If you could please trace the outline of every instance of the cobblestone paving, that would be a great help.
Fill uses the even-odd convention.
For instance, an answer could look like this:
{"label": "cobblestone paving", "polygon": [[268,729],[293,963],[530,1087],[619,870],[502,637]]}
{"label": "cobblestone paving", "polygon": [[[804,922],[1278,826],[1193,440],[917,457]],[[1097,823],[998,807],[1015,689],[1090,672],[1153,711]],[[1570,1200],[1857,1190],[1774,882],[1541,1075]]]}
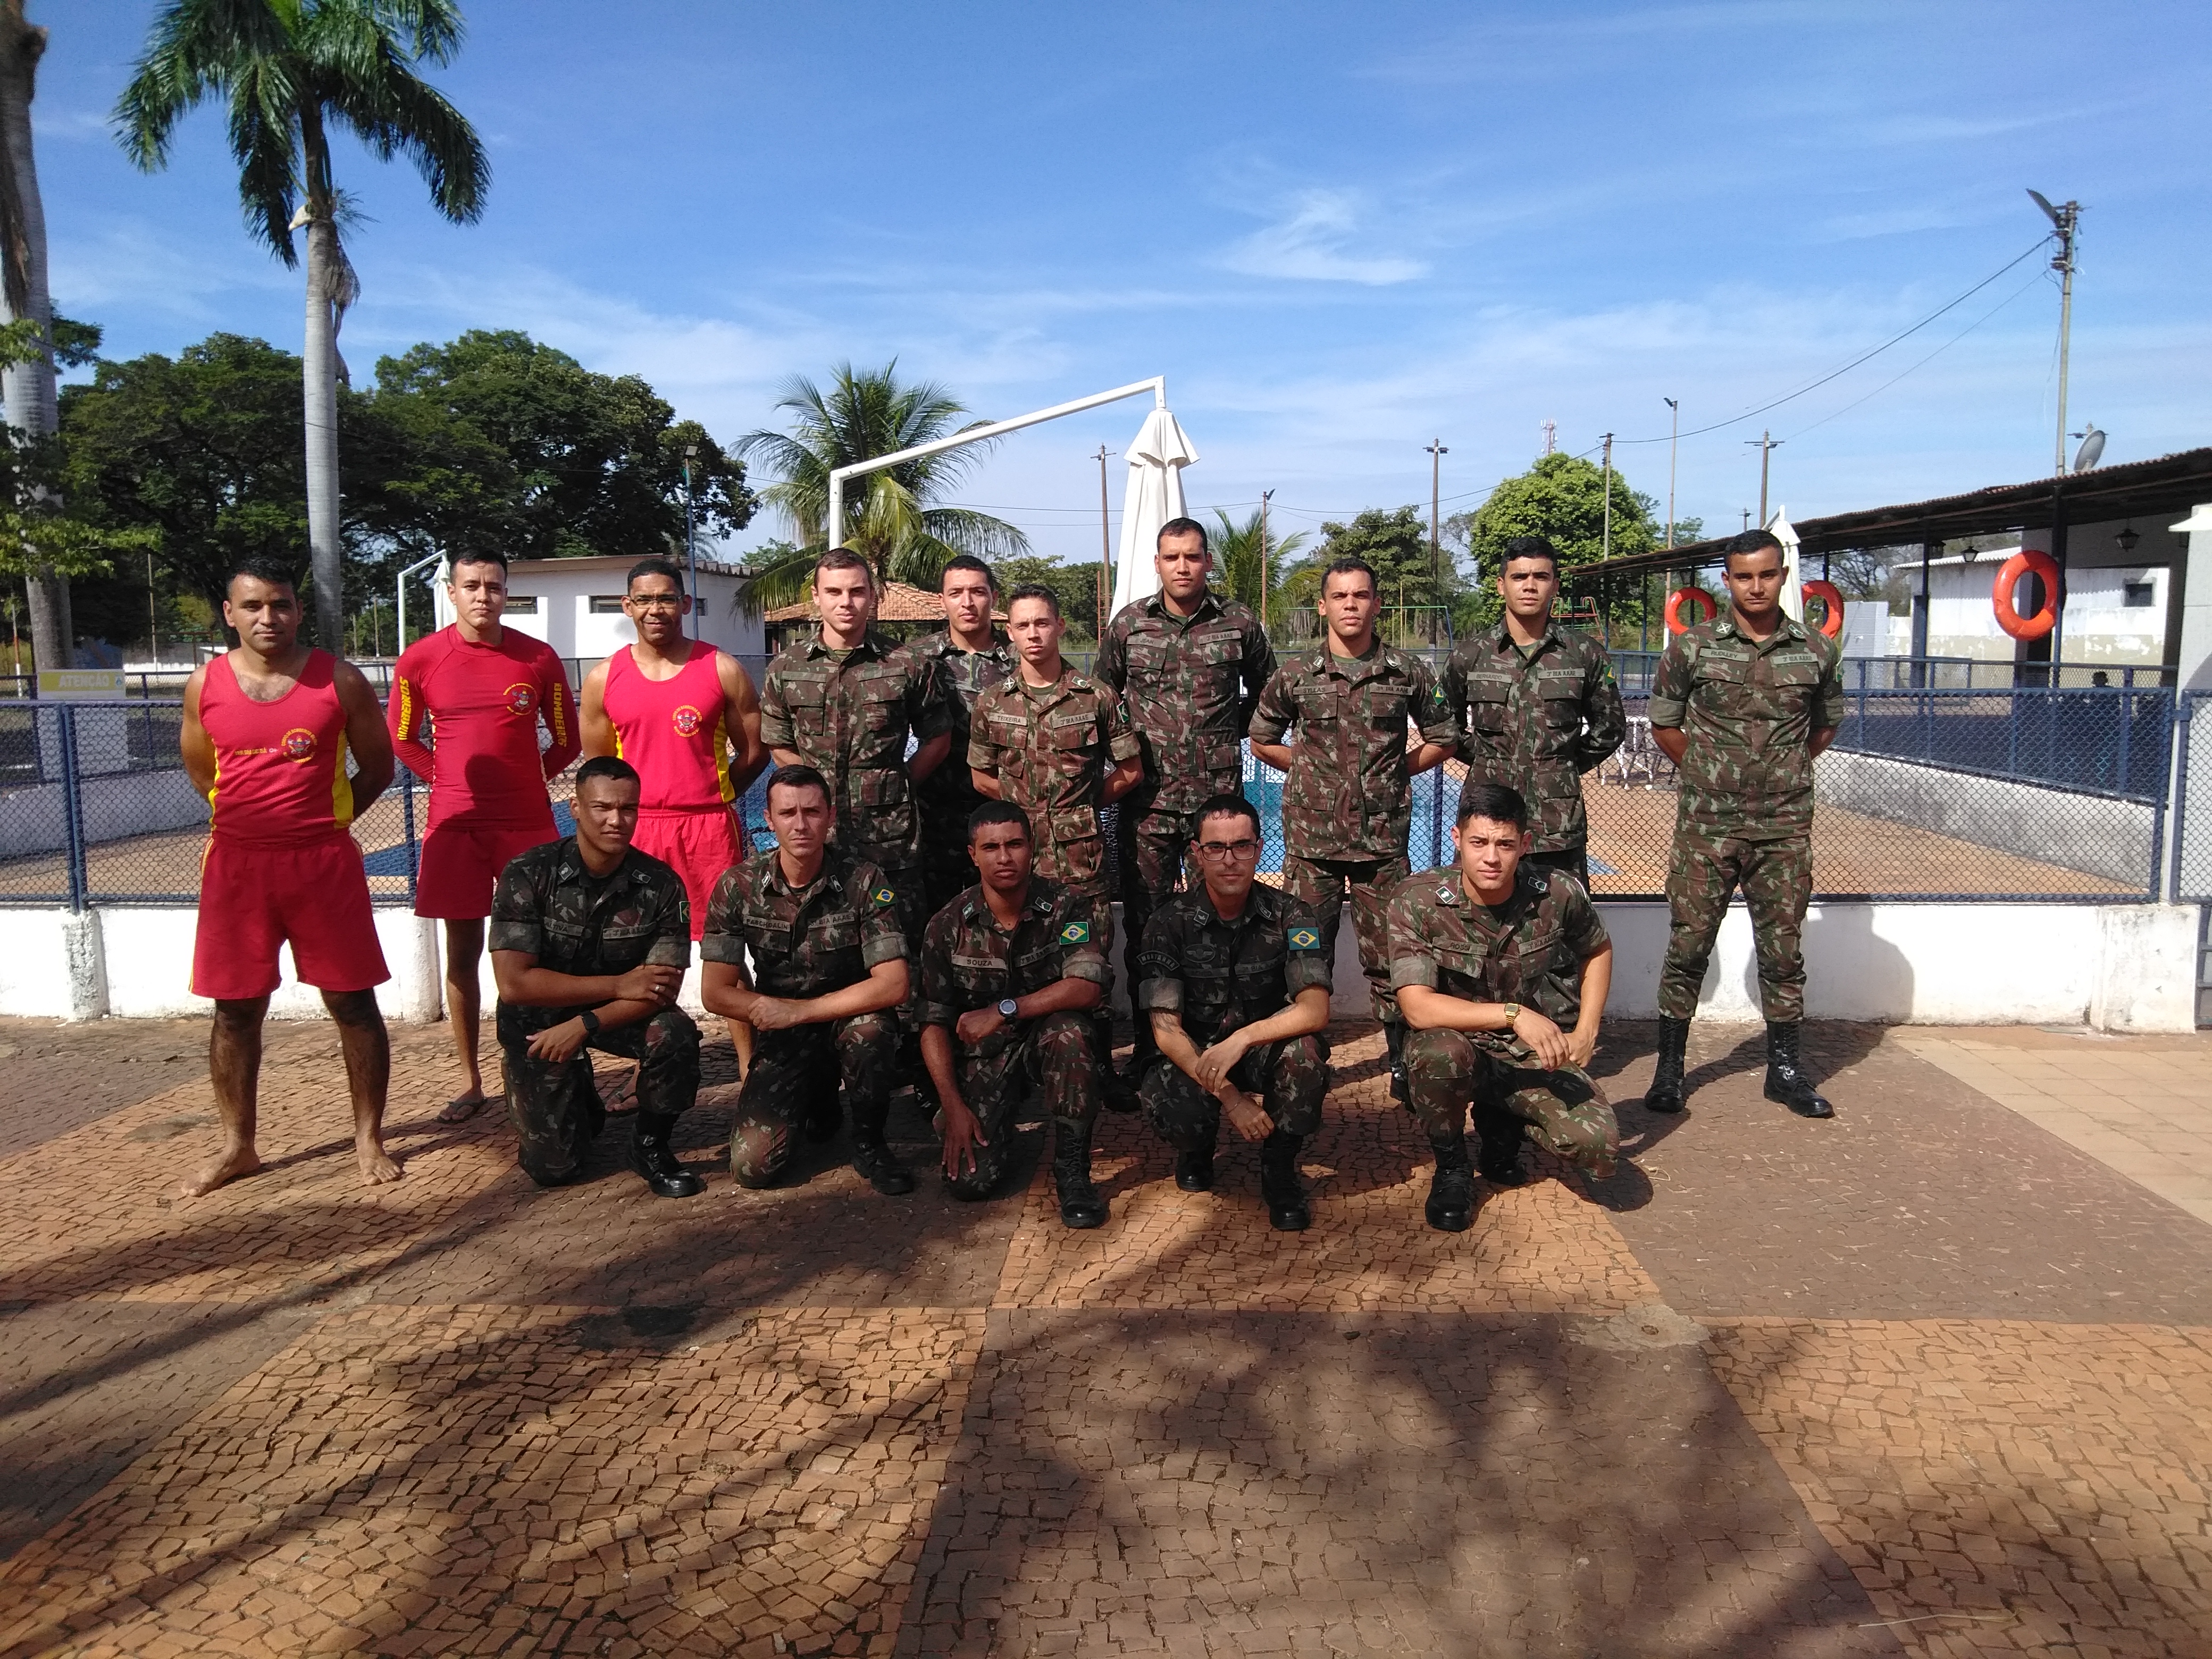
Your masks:
{"label": "cobblestone paving", "polygon": [[[850,1175],[842,1142],[810,1149],[791,1185],[744,1194],[720,1167],[733,1075],[720,1038],[678,1148],[710,1183],[699,1200],[653,1201],[626,1169],[627,1120],[614,1119],[581,1184],[540,1193],[517,1175],[503,1124],[434,1125],[451,1069],[443,1031],[395,1028],[394,1188],[356,1184],[329,1028],[308,1022],[273,1042],[264,1093],[264,1174],[195,1204],[167,1196],[214,1133],[205,1080],[165,1060],[76,1065],[61,1045],[0,1073],[9,1214],[0,1268],[0,1655],[592,1654],[1857,1656],[2212,1655],[2212,1230],[1878,1030],[1818,1027],[1808,1043],[1842,1115],[1809,1126],[1760,1100],[1753,1033],[1699,1026],[1686,1118],[1621,1112],[1632,1162],[1598,1188],[1532,1155],[1533,1185],[1491,1192],[1464,1236],[1425,1230],[1426,1149],[1386,1096],[1374,1029],[1340,1029],[1328,1124],[1304,1152],[1316,1224],[1301,1236],[1267,1229],[1251,1148],[1224,1145],[1216,1191],[1187,1195],[1134,1119],[1102,1121],[1097,1159],[1114,1218],[1095,1234],[1063,1231],[1029,1134],[1027,1176],[998,1201],[962,1206],[942,1194],[911,1111],[891,1126],[922,1179],[911,1198],[885,1200]],[[1629,1102],[1649,1074],[1648,1034],[1623,1026],[1594,1069]],[[191,1031],[114,1029],[117,1042],[171,1053]]]}

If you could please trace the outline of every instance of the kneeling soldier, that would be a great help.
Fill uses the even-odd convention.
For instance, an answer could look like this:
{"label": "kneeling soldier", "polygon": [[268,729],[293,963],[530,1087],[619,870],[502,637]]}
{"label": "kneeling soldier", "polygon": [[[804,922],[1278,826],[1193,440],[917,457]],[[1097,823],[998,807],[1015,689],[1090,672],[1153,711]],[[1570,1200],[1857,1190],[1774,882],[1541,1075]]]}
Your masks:
{"label": "kneeling soldier", "polygon": [[885,1146],[884,1133],[899,1041],[898,1009],[908,995],[908,973],[896,892],[877,866],[827,846],[834,818],[828,781],[811,766],[780,768],[767,786],[767,818],[778,844],[723,874],[714,890],[702,945],[702,1000],[711,1012],[748,1022],[756,1033],[754,1061],[741,1086],[730,1145],[731,1171],[741,1185],[760,1188],[775,1183],[789,1164],[794,1127],[816,1141],[836,1135],[842,1110],[850,1115],[854,1169],[886,1196],[911,1192],[914,1179]]}
{"label": "kneeling soldier", "polygon": [[609,756],[587,760],[577,773],[574,804],[576,835],[529,848],[506,865],[495,891],[488,939],[499,996],[495,1017],[521,1167],[542,1187],[575,1176],[605,1117],[586,1048],[640,1060],[631,1164],[657,1195],[684,1198],[703,1191],[703,1183],[676,1159],[670,1143],[675,1119],[696,1100],[700,1075],[700,1036],[693,1019],[673,1004],[690,957],[690,910],[682,878],[670,866],[630,847],[639,811],[640,776],[626,762]]}
{"label": "kneeling soldier", "polygon": [[988,801],[969,816],[969,853],[981,879],[938,912],[926,928],[922,955],[922,1051],[941,1102],[945,1179],[956,1197],[987,1198],[1003,1177],[1012,1143],[1015,1108],[1030,1086],[1038,1086],[1055,1135],[1053,1170],[1065,1225],[1080,1230],[1102,1226],[1109,1212],[1090,1173],[1090,1141],[1099,1097],[1092,1012],[1103,1000],[1106,979],[1106,900],[1076,892],[1032,873],[1030,826],[1025,813],[1010,803]]}
{"label": "kneeling soldier", "polygon": [[1571,875],[1522,864],[1531,842],[1527,803],[1516,790],[1494,783],[1468,783],[1462,791],[1457,817],[1457,865],[1410,878],[1393,894],[1389,915],[1393,980],[1410,1030],[1407,1046],[1413,1110],[1428,1133],[1437,1159],[1425,1212],[1431,1227],[1456,1232],[1470,1225],[1474,1200],[1463,1126],[1471,1103],[1484,1146],[1480,1173],[1495,1185],[1518,1185],[1521,1124],[1533,1125],[1540,1145],[1601,1180],[1613,1172],[1619,1134],[1612,1109],[1585,1069],[1594,1051],[1612,970],[1612,945],[1585,891]]}
{"label": "kneeling soldier", "polygon": [[1223,1113],[1246,1139],[1261,1140],[1261,1192],[1275,1229],[1297,1231],[1311,1223],[1297,1159],[1304,1139],[1317,1129],[1328,1084],[1326,1030],[1331,989],[1331,968],[1320,922],[1310,908],[1255,881],[1262,831],[1256,811],[1240,795],[1224,793],[1207,799],[1193,817],[1202,887],[1176,895],[1148,921],[1139,954],[1137,1008],[1148,1018],[1159,1050],[1141,1080],[1140,1101],[1153,1127],[1177,1151],[1176,1182],[1185,1191],[1210,1191],[1218,1123]]}

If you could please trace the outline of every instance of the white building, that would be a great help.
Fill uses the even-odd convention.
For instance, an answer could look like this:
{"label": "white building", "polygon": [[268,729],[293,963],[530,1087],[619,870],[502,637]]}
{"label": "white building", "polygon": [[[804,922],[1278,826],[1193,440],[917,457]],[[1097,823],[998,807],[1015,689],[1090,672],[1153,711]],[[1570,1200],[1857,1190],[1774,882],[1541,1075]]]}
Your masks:
{"label": "white building", "polygon": [[[2156,667],[2166,659],[2170,571],[2165,563],[2144,562],[2140,551],[2127,563],[2091,562],[2103,549],[2083,549],[2078,539],[2069,550],[2060,629],[2062,653],[2067,663]],[[2007,539],[1969,555],[1950,555],[1928,562],[1928,648],[1930,655],[2010,661],[2019,654],[2015,641],[1999,625],[1993,600],[1994,586],[2004,562],[2021,550],[2021,540]],[[2047,543],[2047,534],[2030,534],[2027,545]],[[1909,581],[1917,577],[1914,566],[1905,566]],[[2014,602],[2025,610],[2028,595],[2021,595]]]}
{"label": "white building", "polygon": [[[621,609],[626,574],[637,562],[625,556],[514,561],[509,568],[505,624],[545,641],[562,658],[588,666],[635,640],[635,628]],[[687,632],[756,665],[767,652],[762,620],[742,604],[746,574],[739,567],[702,557],[697,563],[700,607],[687,622]],[[442,576],[434,584],[436,623],[442,628],[455,619]]]}

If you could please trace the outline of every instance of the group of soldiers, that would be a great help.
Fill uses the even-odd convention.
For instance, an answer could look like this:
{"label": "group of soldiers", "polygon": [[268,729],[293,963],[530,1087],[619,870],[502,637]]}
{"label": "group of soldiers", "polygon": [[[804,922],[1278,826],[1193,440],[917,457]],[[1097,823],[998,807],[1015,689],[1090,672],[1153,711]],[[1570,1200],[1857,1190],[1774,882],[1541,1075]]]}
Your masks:
{"label": "group of soldiers", "polygon": [[[699,1085],[700,1031],[676,1000],[696,940],[704,1007],[730,1022],[742,1069],[728,1165],[747,1187],[780,1180],[796,1142],[848,1133],[854,1168],[886,1195],[915,1184],[884,1136],[893,1092],[911,1084],[933,1105],[949,1189],[981,1199],[1003,1184],[1021,1104],[1034,1095],[1053,1127],[1052,1175],[1068,1227],[1104,1224],[1089,1146],[1100,1108],[1139,1111],[1174,1151],[1180,1188],[1210,1190],[1220,1122],[1260,1145],[1261,1199],[1276,1229],[1310,1224],[1298,1155],[1322,1117],[1336,932],[1347,902],[1398,1099],[1423,1126],[1437,1157],[1426,1218],[1446,1231],[1470,1224],[1475,1180],[1517,1184],[1524,1137],[1601,1179],[1619,1156],[1614,1114],[1589,1072],[1612,975],[1612,949],[1591,900],[1582,778],[1621,744],[1626,721],[1603,646],[1553,621],[1559,562],[1542,538],[1517,538],[1501,562],[1502,621],[1457,645],[1443,671],[1379,638],[1376,574],[1354,557],[1322,572],[1318,641],[1280,663],[1255,615],[1212,588],[1206,531],[1182,518],[1158,532],[1156,593],[1113,617],[1087,675],[1065,660],[1060,601],[1042,585],[1000,592],[983,561],[956,557],[944,571],[945,629],[896,647],[874,631],[874,573],[849,550],[826,552],[811,578],[819,627],[774,658],[757,691],[733,659],[684,635],[690,602],[666,561],[641,562],[623,600],[640,636],[587,677],[580,720],[547,648],[499,626],[506,569],[495,555],[456,563],[454,626],[408,650],[389,715],[403,757],[433,786],[417,912],[446,920],[463,1117],[481,1105],[472,991],[488,920],[508,1103],[526,1171],[546,1185],[574,1177],[605,1119],[586,1049],[638,1061],[632,1164],[657,1194],[701,1191],[670,1142]],[[1834,647],[1781,613],[1781,546],[1753,531],[1728,551],[1729,612],[1675,640],[1661,663],[1650,707],[1655,739],[1681,769],[1653,1111],[1681,1111],[1687,1030],[1726,902],[1740,885],[1751,908],[1769,1036],[1768,1095],[1807,1117],[1831,1111],[1799,1066],[1813,761],[1841,721]],[[1412,778],[1455,757],[1464,763],[1452,863],[1416,876],[1408,866]],[[1241,789],[1243,739],[1285,775],[1281,885],[1259,882],[1262,821]],[[1136,1030],[1129,1063],[1115,1069],[1108,1018],[1115,886]],[[226,1163],[204,1188],[252,1164],[251,1076],[225,1097]],[[767,848],[746,853],[733,805],[769,763]],[[543,784],[580,750],[571,836],[553,835]],[[244,645],[270,683],[314,677],[319,653]],[[245,572],[232,588],[239,619],[297,599]],[[187,696],[186,745],[224,746],[196,680]],[[252,833],[226,792],[212,838]],[[356,732],[355,811],[376,760]],[[213,991],[223,1021],[260,1015]]]}

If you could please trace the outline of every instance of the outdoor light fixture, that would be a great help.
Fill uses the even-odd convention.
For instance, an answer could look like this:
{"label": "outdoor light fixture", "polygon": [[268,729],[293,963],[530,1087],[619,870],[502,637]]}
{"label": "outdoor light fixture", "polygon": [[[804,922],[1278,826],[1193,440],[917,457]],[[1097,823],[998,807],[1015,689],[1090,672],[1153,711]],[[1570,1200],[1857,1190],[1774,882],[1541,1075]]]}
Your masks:
{"label": "outdoor light fixture", "polygon": [[2141,538],[2139,532],[2135,532],[2130,522],[2114,536],[2115,542],[2124,555],[2132,555]]}
{"label": "outdoor light fixture", "polygon": [[1962,560],[1969,564],[1975,562],[1978,556],[1978,548],[1971,538],[1961,550]]}

